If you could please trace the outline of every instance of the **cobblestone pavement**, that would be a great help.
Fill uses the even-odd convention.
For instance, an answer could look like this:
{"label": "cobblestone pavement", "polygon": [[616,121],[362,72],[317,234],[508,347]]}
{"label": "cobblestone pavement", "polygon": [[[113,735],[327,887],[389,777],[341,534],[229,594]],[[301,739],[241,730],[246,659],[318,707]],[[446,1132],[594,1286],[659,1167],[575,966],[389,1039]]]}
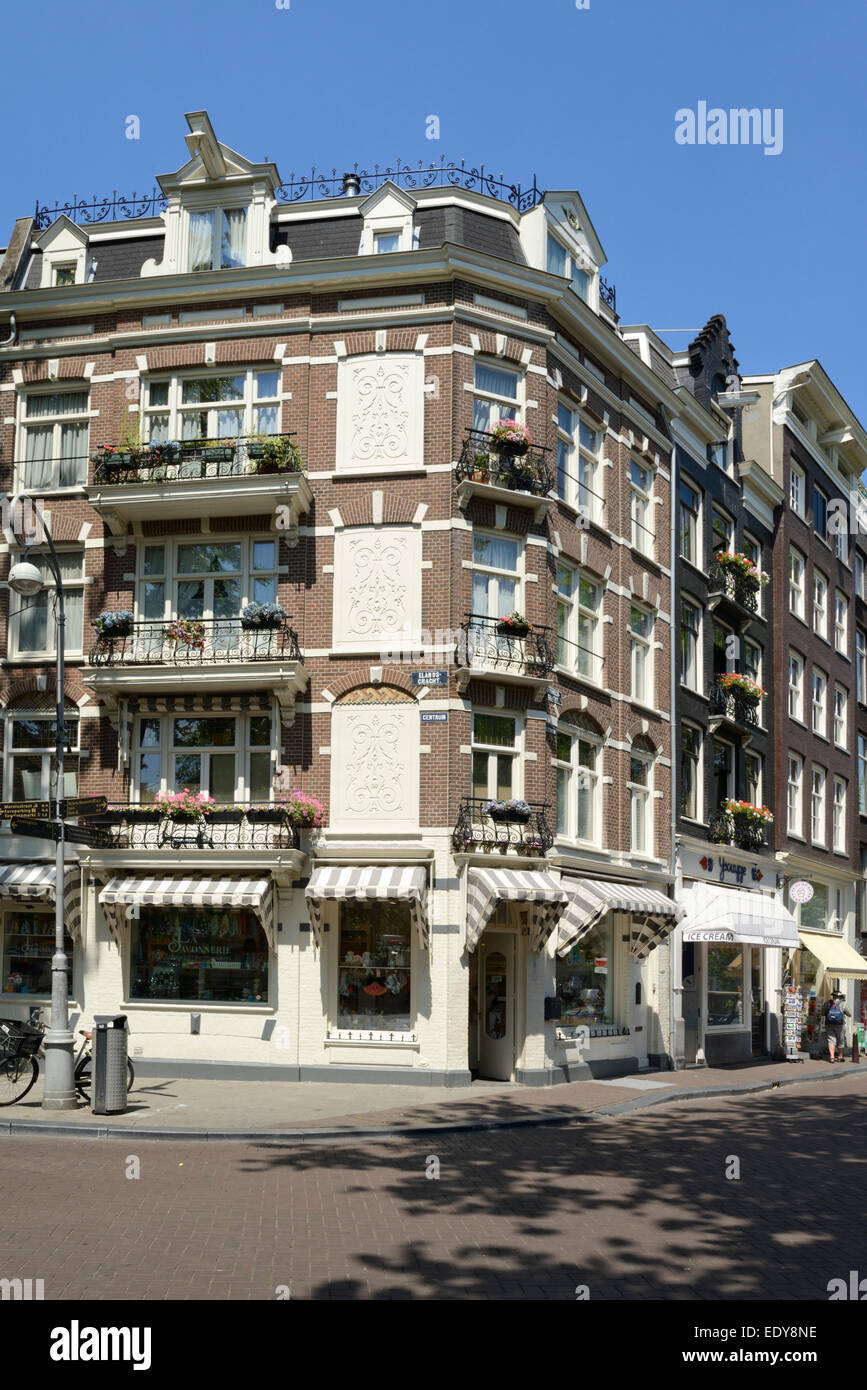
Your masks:
{"label": "cobblestone pavement", "polygon": [[[45,1299],[274,1299],[285,1285],[294,1299],[489,1299],[574,1300],[577,1286],[588,1285],[591,1300],[827,1299],[827,1281],[867,1267],[867,1226],[862,1218],[867,1159],[867,1094],[855,1078],[742,1096],[664,1104],[643,1112],[581,1118],[568,1128],[321,1144],[288,1148],[260,1143],[191,1143],[5,1136],[0,1141],[6,1198],[0,1211],[0,1277],[45,1278]],[[141,1177],[126,1177],[138,1159]]]}

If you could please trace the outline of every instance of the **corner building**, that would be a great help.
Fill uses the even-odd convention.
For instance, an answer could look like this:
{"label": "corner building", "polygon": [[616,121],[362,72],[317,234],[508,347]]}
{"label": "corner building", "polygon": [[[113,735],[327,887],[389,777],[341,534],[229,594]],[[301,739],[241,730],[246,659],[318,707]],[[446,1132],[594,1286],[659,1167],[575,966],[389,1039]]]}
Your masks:
{"label": "corner building", "polygon": [[[0,461],[6,490],[40,503],[60,556],[67,602],[67,792],[108,797],[90,844],[71,848],[65,877],[75,1025],[102,1011],[128,1014],[132,1053],[141,1072],[465,1084],[475,1075],[540,1084],[633,1071],[671,1056],[674,1023],[667,943],[679,912],[672,893],[672,429],[712,439],[717,422],[621,330],[599,240],[577,192],[526,190],[440,168],[283,185],[274,164],[254,164],[218,141],[204,111],[187,116],[189,158],[150,201],[43,208],[16,223],[0,271]],[[53,788],[54,627],[50,593],[24,610],[4,597],[2,720],[6,798],[38,800]],[[54,873],[47,846],[14,838],[5,823],[0,846],[3,982],[8,1014],[47,1000]],[[285,801],[295,788],[325,805],[321,826],[300,825]],[[497,443],[497,425],[525,425],[533,442],[519,454]],[[183,791],[212,798],[203,816],[164,802]],[[6,567],[22,554],[22,536],[10,529],[3,548]]]}

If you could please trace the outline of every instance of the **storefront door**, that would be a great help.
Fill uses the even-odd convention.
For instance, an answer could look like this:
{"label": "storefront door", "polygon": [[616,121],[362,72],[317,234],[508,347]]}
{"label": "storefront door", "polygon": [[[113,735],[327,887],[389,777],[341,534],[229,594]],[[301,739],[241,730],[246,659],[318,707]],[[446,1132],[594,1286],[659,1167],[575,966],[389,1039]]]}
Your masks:
{"label": "storefront door", "polygon": [[480,1007],[479,1030],[479,1073],[481,1077],[507,1081],[513,1079],[515,1062],[515,935],[499,931],[486,931],[479,944],[479,1001]]}
{"label": "storefront door", "polygon": [[764,970],[765,962],[763,949],[753,948],[751,954],[750,978],[751,998],[752,1056],[761,1056],[767,1054],[766,1033],[766,1020],[764,986]]}

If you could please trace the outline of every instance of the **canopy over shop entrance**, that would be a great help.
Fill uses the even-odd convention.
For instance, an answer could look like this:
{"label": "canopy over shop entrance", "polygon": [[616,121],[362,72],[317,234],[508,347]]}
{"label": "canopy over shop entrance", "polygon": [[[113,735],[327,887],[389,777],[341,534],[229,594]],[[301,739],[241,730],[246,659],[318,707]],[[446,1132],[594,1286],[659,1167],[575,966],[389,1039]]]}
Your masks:
{"label": "canopy over shop entrance", "polygon": [[110,930],[118,939],[125,915],[123,910],[125,906],[139,904],[171,906],[249,908],[258,916],[270,948],[274,946],[273,890],[270,878],[245,879],[149,878],[114,878],[100,891],[99,902],[103,907]]}
{"label": "canopy over shop entrance", "polygon": [[682,928],[684,943],[701,942],[723,944],[738,943],[764,947],[797,948],[798,932],[794,917],[784,905],[767,893],[719,887],[702,882],[682,890],[687,915]]}
{"label": "canopy over shop entrance", "polygon": [[470,868],[468,872],[468,891],[466,948],[471,953],[475,950],[488,922],[500,901],[516,902],[524,905],[532,912],[531,949],[540,950],[558,923],[568,901],[567,895],[552,876],[540,870],[480,869]]}
{"label": "canopy over shop entrance", "polygon": [[427,871],[419,866],[323,866],[315,869],[305,892],[315,939],[321,946],[322,928],[322,900],[355,900],[390,899],[409,901],[411,918],[422,949],[428,948],[430,935],[427,904]]}
{"label": "canopy over shop entrance", "polygon": [[[55,866],[46,864],[26,865],[5,865],[0,870],[0,899],[7,898],[25,902],[55,901]],[[81,921],[80,869],[76,866],[67,871],[64,878],[63,898],[65,925],[70,935],[76,940],[80,939]]]}
{"label": "canopy over shop entrance", "polygon": [[685,910],[659,890],[636,884],[611,882],[601,880],[564,878],[561,883],[568,895],[568,905],[560,924],[556,954],[564,956],[610,911],[631,914],[633,918],[629,950],[631,958],[635,961],[643,960],[669,933]]}
{"label": "canopy over shop entrance", "polygon": [[822,964],[826,974],[838,979],[867,979],[867,958],[862,956],[850,945],[841,938],[822,934],[802,931],[799,935],[801,945],[812,953]]}

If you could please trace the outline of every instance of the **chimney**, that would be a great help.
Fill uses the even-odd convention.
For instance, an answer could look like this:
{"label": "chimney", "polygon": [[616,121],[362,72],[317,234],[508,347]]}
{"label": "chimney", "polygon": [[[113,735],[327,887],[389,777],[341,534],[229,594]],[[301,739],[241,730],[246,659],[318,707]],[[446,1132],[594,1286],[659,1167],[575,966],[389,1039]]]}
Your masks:
{"label": "chimney", "polygon": [[360,181],[358,175],[353,173],[344,172],[342,192],[344,196],[356,196],[360,194]]}

